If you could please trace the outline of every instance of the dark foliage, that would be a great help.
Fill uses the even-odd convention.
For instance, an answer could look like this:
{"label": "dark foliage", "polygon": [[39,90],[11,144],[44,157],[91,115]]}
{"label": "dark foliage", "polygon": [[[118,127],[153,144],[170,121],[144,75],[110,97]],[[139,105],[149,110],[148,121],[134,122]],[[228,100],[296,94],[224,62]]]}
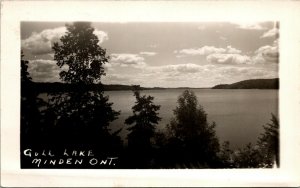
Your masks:
{"label": "dark foliage", "polygon": [[279,121],[276,116],[272,114],[271,122],[262,127],[264,128],[264,133],[261,134],[257,143],[259,145],[262,156],[262,163],[263,163],[265,167],[271,167],[276,164],[278,168],[280,164],[279,151]]}
{"label": "dark foliage", "polygon": [[[93,91],[115,91],[128,90],[132,90],[133,88],[132,86],[126,85],[121,85],[117,84],[107,85],[99,83],[95,84],[88,84],[70,83],[66,83],[56,82],[52,83],[46,82],[32,82],[33,88],[36,92],[41,93],[49,93],[68,92],[77,92],[78,90]],[[141,87],[141,91],[142,90],[148,89],[148,88]]]}
{"label": "dark foliage", "polygon": [[279,89],[279,79],[277,78],[273,79],[258,79],[246,80],[231,84],[222,84],[214,86],[212,89]]}
{"label": "dark foliage", "polygon": [[57,65],[61,68],[65,68],[68,70],[62,70],[60,73],[60,78],[64,81],[68,83],[74,83],[89,84],[99,82],[101,78],[101,76],[105,74],[104,71],[103,64],[108,63],[108,56],[106,56],[106,50],[102,48],[98,45],[99,40],[95,34],[93,34],[94,30],[90,23],[86,22],[76,22],[70,25],[66,24],[67,30],[66,35],[62,36],[59,43],[54,43],[53,49],[55,53],[53,59],[57,61]]}
{"label": "dark foliage", "polygon": [[28,70],[28,63],[29,63],[28,61],[23,59],[24,55],[22,50],[21,52],[21,83],[26,83],[31,82],[32,79],[29,74],[27,68]]}
{"label": "dark foliage", "polygon": [[137,159],[135,159],[136,167],[143,168],[149,167],[152,156],[153,149],[151,145],[150,139],[154,136],[155,132],[156,126],[161,119],[158,115],[158,111],[160,108],[160,106],[153,103],[154,97],[145,95],[141,96],[139,86],[135,86],[133,91],[136,99],[135,105],[132,107],[133,115],[129,117],[124,121],[126,125],[133,125],[127,129],[131,132],[128,135],[128,147],[130,155],[137,157]]}
{"label": "dark foliage", "polygon": [[[76,149],[80,148],[91,149],[99,155],[104,156],[112,155],[118,156],[122,149],[122,143],[118,134],[120,130],[112,133],[109,127],[110,122],[116,119],[120,113],[112,109],[112,103],[109,103],[109,97],[104,95],[100,81],[104,71],[103,64],[108,62],[108,58],[105,50],[98,45],[98,38],[93,32],[94,30],[89,23],[81,22],[76,22],[71,25],[67,25],[67,31],[59,43],[55,43],[53,48],[54,52],[54,58],[61,69],[60,76],[61,80],[76,88],[76,90],[57,90],[53,89],[53,92],[48,92],[48,96],[49,100],[40,105],[37,96],[40,92],[38,84],[31,83],[27,69],[27,61],[21,61],[22,91],[22,95],[21,110],[22,118],[21,122],[22,132],[21,142],[31,148],[37,148],[57,150],[61,150],[64,148]],[[96,83],[99,87],[91,92],[88,86]]]}
{"label": "dark foliage", "polygon": [[215,132],[216,123],[209,124],[207,121],[207,115],[203,109],[201,105],[198,104],[198,100],[193,92],[186,89],[178,99],[178,105],[174,111],[175,116],[167,126],[168,136],[167,145],[165,149],[169,154],[168,158],[172,159],[170,160],[165,159],[167,166],[178,166],[192,168],[213,168],[217,167],[219,162],[217,154],[219,151],[219,142]]}
{"label": "dark foliage", "polygon": [[108,102],[108,96],[104,96],[101,84],[95,91],[89,91],[88,85],[99,82],[104,74],[103,64],[108,63],[108,58],[105,50],[98,45],[99,40],[95,34],[93,34],[94,28],[92,28],[90,23],[82,22],[75,22],[74,24],[66,25],[67,31],[65,35],[60,38],[60,43],[54,43],[53,49],[54,51],[54,58],[57,62],[57,64],[62,70],[60,73],[61,80],[71,84],[78,89],[75,91],[52,93],[44,116],[48,119],[44,122],[54,127],[52,136],[55,135],[55,139],[48,139],[52,142],[97,145],[103,150],[110,150],[117,149],[111,146],[119,145],[115,142],[120,142],[120,138],[109,132],[109,123],[117,118],[120,113],[112,109],[112,103]]}
{"label": "dark foliage", "polygon": [[275,115],[272,114],[271,122],[263,126],[264,131],[258,139],[257,143],[254,146],[250,143],[245,146],[245,147],[234,152],[229,149],[229,143],[224,143],[219,154],[220,159],[223,161],[223,167],[226,168],[271,168],[276,165],[278,168],[279,166],[279,122]]}

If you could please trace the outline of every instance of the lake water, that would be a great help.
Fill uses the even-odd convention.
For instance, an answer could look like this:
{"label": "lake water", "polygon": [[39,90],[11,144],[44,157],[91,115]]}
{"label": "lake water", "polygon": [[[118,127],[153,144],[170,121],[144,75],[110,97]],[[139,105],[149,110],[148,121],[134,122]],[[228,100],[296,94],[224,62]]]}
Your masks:
{"label": "lake water", "polygon": [[[235,89],[190,89],[193,90],[198,99],[199,104],[202,106],[207,114],[208,120],[210,123],[214,121],[217,125],[215,129],[221,144],[224,141],[229,141],[232,149],[236,149],[240,147],[244,147],[247,143],[251,142],[254,144],[259,136],[263,131],[263,125],[270,122],[271,117],[271,113],[275,114],[278,118],[278,90]],[[141,95],[150,95],[154,97],[154,103],[162,106],[160,107],[159,115],[162,119],[157,127],[158,129],[163,130],[170,121],[170,120],[173,115],[173,110],[177,105],[177,100],[184,90],[185,89],[167,89],[163,90],[147,90],[141,91]],[[123,129],[120,133],[126,144],[126,138],[128,125],[124,124],[125,119],[133,113],[131,109],[135,102],[135,98],[132,91],[106,91],[105,94],[109,96],[109,101],[113,103],[113,109],[121,112],[120,117],[111,124],[112,131],[123,127]],[[47,94],[41,94],[43,99],[47,99]]]}
{"label": "lake water", "polygon": [[[271,114],[272,113],[278,116],[278,90],[262,90],[250,89],[232,90],[228,89],[224,90],[220,89],[192,89],[197,97],[200,105],[202,105],[208,116],[208,122],[216,121],[216,132],[221,142],[226,141],[230,141],[231,148],[234,149],[245,146],[249,142],[255,143],[260,134],[264,131],[262,126],[270,122]],[[140,93],[142,94],[154,96],[154,103],[161,105],[159,115],[162,119],[160,124],[156,127],[163,130],[170,120],[173,115],[173,110],[177,105],[178,96],[185,90],[183,89],[168,89],[164,90],[145,90]],[[113,130],[119,127],[124,127],[121,133],[122,138],[126,138],[127,131],[126,129],[128,126],[124,124],[125,119],[132,114],[131,108],[134,104],[135,100],[132,91],[108,91],[104,93],[110,96],[110,102],[114,102],[113,107],[116,110],[122,110],[119,118],[112,123]]]}

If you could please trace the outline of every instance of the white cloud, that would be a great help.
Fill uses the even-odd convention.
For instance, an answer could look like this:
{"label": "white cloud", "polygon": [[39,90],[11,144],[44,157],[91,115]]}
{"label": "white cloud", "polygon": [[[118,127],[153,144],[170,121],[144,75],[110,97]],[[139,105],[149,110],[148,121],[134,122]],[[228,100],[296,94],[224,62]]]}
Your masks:
{"label": "white cloud", "polygon": [[272,28],[274,29],[269,30],[263,34],[260,38],[267,38],[274,37],[278,38],[279,32],[280,31],[276,28]]}
{"label": "white cloud", "polygon": [[230,46],[227,46],[226,52],[230,54],[237,54],[241,53],[241,50],[239,50]]}
{"label": "white cloud", "polygon": [[56,82],[60,81],[59,77],[59,73],[63,70],[57,66],[55,61],[51,60],[37,59],[39,60],[33,60],[29,61],[28,67],[28,71],[34,82]]}
{"label": "white cloud", "polygon": [[118,65],[122,67],[126,67],[131,66],[137,68],[141,68],[145,66],[146,66],[145,59],[137,54],[131,54],[123,53],[121,54],[111,54],[111,64],[114,65]]}
{"label": "white cloud", "polygon": [[279,55],[278,48],[277,46],[273,46],[268,45],[260,47],[257,51],[256,49],[255,54],[252,58],[253,63],[256,64],[273,63],[278,63],[279,61]]}
{"label": "white cloud", "polygon": [[123,75],[111,73],[109,74],[108,74],[101,79],[102,83],[111,84],[134,84],[130,82],[131,78],[130,75]]}
{"label": "white cloud", "polygon": [[108,34],[106,32],[95,29],[94,32],[94,34],[98,37],[99,41],[98,45],[99,44],[100,44],[109,39]]}
{"label": "white cloud", "polygon": [[206,57],[208,58],[206,58],[208,62],[218,64],[249,64],[251,63],[250,59],[251,60],[249,56],[237,54],[221,54],[215,53],[217,54],[211,54]]}
{"label": "white cloud", "polygon": [[162,72],[170,72],[187,73],[195,73],[200,72],[204,70],[203,66],[198,65],[189,63],[185,64],[169,65],[162,66],[158,67],[160,68]]}
{"label": "white cloud", "polygon": [[253,79],[260,78],[273,78],[278,76],[278,73],[276,69],[271,70],[263,68],[251,67],[238,67],[229,66],[225,67],[220,67],[217,69],[215,69],[215,73],[224,78],[231,79],[232,77],[233,81],[234,82],[235,82],[239,80]]}
{"label": "white cloud", "polygon": [[245,22],[243,23],[232,23],[238,26],[237,27],[237,28],[247,30],[264,30],[268,28],[262,26],[261,23],[253,23],[249,22]]}
{"label": "white cloud", "polygon": [[66,28],[64,27],[58,27],[60,28],[50,29],[46,29],[39,33],[33,32],[30,37],[21,41],[21,45],[23,49],[29,50],[32,54],[37,55],[39,55],[51,53],[52,49],[52,46],[54,42],[58,42],[60,38],[60,37],[64,35],[66,31]]}
{"label": "white cloud", "polygon": [[157,66],[150,66],[146,65],[141,69],[130,69],[123,71],[119,71],[123,69],[119,66],[113,67],[116,69],[109,69],[106,76],[102,78],[103,83],[110,84],[125,84],[129,85],[134,84],[138,84],[142,86],[149,87],[159,86],[160,87],[208,87],[216,85],[222,83],[231,83],[236,82],[241,80],[259,78],[273,78],[278,76],[277,66],[275,64],[267,67],[263,66],[257,67],[258,66],[247,65],[241,66],[243,65],[236,66],[232,64],[225,65],[223,64],[211,64],[201,65],[190,63],[184,64],[177,64]]}
{"label": "white cloud", "polygon": [[141,52],[138,54],[142,55],[149,56],[154,56],[158,53],[154,52]]}
{"label": "white cloud", "polygon": [[[34,55],[42,55],[52,53],[52,47],[54,42],[59,42],[60,38],[67,32],[66,27],[61,27],[57,28],[51,29],[46,29],[38,33],[34,32],[28,38],[21,41],[21,48],[27,50]],[[103,31],[95,30],[94,33],[97,36],[99,40],[99,44],[106,40],[108,40],[108,34]]]}
{"label": "white cloud", "polygon": [[174,53],[176,53],[181,54],[177,57],[181,57],[187,55],[206,55],[214,53],[223,53],[227,51],[223,48],[217,48],[213,46],[204,46],[200,48],[199,48],[181,49],[183,50],[178,51],[174,51]]}
{"label": "white cloud", "polygon": [[208,55],[218,53],[216,54],[227,53],[232,53],[230,54],[237,53],[241,53],[241,50],[239,50],[230,46],[228,46],[225,48],[219,48],[212,46],[204,46],[200,48],[197,48],[183,49],[179,51],[175,50],[174,53],[179,55],[175,56],[179,58],[182,57],[184,57],[189,55],[193,56],[198,55]]}

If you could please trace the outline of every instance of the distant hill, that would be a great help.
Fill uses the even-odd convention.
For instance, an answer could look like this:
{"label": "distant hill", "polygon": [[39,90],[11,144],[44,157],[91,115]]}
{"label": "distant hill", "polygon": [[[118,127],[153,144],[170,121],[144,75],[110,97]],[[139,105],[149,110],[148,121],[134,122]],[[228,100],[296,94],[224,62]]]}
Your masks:
{"label": "distant hill", "polygon": [[[115,84],[110,85],[92,84],[88,85],[80,84],[72,84],[56,82],[52,83],[48,82],[31,82],[30,85],[24,86],[25,87],[30,87],[39,93],[48,92],[68,92],[82,90],[87,90],[91,91],[100,90],[108,91],[127,90],[132,90],[133,87],[129,85],[125,85]],[[141,90],[144,90],[148,88],[141,87]]]}
{"label": "distant hill", "polygon": [[276,78],[272,79],[256,79],[246,80],[238,82],[231,84],[222,84],[214,86],[212,89],[279,89],[279,78]]}

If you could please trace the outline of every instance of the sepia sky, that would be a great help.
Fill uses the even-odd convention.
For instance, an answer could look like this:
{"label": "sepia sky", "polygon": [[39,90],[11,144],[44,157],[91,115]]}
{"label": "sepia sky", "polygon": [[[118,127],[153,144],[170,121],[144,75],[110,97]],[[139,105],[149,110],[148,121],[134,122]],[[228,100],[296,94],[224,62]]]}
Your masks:
{"label": "sepia sky", "polygon": [[[95,29],[94,33],[98,36],[100,46],[106,49],[110,59],[109,63],[105,65],[106,74],[101,81],[106,84],[138,84],[145,87],[210,87],[223,83],[231,83],[247,79],[264,78],[273,78],[278,77],[278,64],[279,60],[278,43],[279,30],[277,22],[243,23],[219,22],[198,22],[166,23],[162,22],[124,23],[91,23]],[[29,72],[34,81],[41,82],[55,82],[60,81],[59,76],[60,71],[53,58],[51,47],[66,31],[65,22],[21,22],[21,46],[25,55],[24,59],[29,60]]]}

